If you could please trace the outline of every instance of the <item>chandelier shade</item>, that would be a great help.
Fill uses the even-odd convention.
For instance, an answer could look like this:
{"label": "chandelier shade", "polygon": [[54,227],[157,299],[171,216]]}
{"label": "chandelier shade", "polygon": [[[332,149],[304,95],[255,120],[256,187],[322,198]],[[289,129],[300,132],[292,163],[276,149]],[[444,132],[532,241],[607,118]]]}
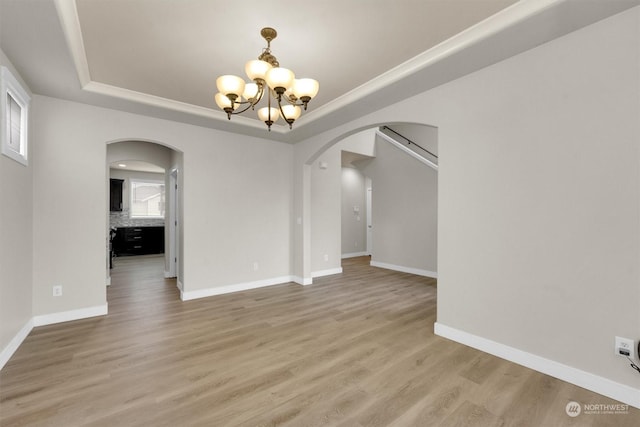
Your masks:
{"label": "chandelier shade", "polygon": [[258,117],[267,124],[270,120],[272,123],[278,120],[280,113],[279,109],[274,107],[263,107],[258,110]]}
{"label": "chandelier shade", "polygon": [[225,95],[221,93],[217,93],[215,96],[215,101],[219,108],[225,110],[229,109],[233,110],[234,103]]}
{"label": "chandelier shade", "polygon": [[300,106],[288,104],[282,106],[283,117],[288,123],[290,119],[292,122],[299,118],[302,112],[302,110]]}
{"label": "chandelier shade", "polygon": [[317,81],[312,79],[306,78],[301,79],[296,79],[293,84],[292,91],[295,96],[300,99],[308,98],[310,99],[316,96],[319,90],[319,85]]}
{"label": "chandelier shade", "polygon": [[319,84],[316,80],[308,78],[296,79],[293,71],[280,66],[279,62],[271,52],[270,45],[271,41],[276,38],[277,32],[272,28],[266,27],[261,30],[261,35],[267,42],[267,46],[257,60],[250,60],[245,65],[245,72],[251,81],[246,83],[241,77],[230,75],[224,75],[217,78],[216,85],[218,92],[215,96],[215,101],[218,107],[227,113],[228,118],[231,119],[231,115],[243,113],[249,109],[255,110],[256,105],[265,97],[267,106],[257,110],[258,116],[267,126],[270,131],[272,126],[281,116],[291,129],[292,125],[302,114],[302,106],[306,111],[309,101],[317,95],[319,88]]}
{"label": "chandelier shade", "polygon": [[247,83],[246,82],[245,87],[242,97],[249,102],[252,102],[252,100],[257,100],[260,93],[259,94],[260,89],[258,85],[255,83]]}
{"label": "chandelier shade", "polygon": [[245,72],[249,78],[249,79],[253,80],[260,79],[265,80],[268,71],[274,67],[266,61],[258,60],[251,60],[246,63],[245,68]]}
{"label": "chandelier shade", "polygon": [[239,77],[231,75],[223,75],[216,80],[216,83],[218,91],[233,101],[238,97],[240,97],[244,91],[245,83],[243,79]]}
{"label": "chandelier shade", "polygon": [[283,94],[288,88],[292,87],[295,79],[295,74],[290,70],[285,68],[279,67],[271,68],[266,74],[266,81],[270,88],[274,90],[278,94]]}

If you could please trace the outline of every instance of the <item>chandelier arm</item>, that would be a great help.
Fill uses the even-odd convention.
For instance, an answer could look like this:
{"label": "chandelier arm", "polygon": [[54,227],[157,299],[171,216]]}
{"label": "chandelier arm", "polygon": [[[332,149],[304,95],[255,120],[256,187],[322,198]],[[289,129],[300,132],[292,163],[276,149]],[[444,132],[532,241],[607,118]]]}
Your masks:
{"label": "chandelier arm", "polygon": [[[304,101],[303,101],[299,98],[292,99],[289,97],[285,96],[286,101],[291,105],[302,107],[305,107],[305,111],[306,109],[306,105]],[[300,103],[296,102],[299,101],[300,101]],[[295,95],[290,95],[293,96]]]}
{"label": "chandelier arm", "polygon": [[246,102],[240,103],[237,104],[249,104],[243,110],[239,111],[235,110],[230,113],[234,115],[243,113],[249,109],[250,108],[254,106],[255,105],[247,101]]}
{"label": "chandelier arm", "polygon": [[262,83],[259,82],[257,78],[256,81],[257,86],[258,84],[258,91],[256,100],[253,104],[254,106],[258,104],[261,100],[263,97],[265,92],[264,87],[266,86],[266,82]]}
{"label": "chandelier arm", "polygon": [[248,104],[243,110],[239,111],[233,111],[229,114],[237,115],[235,114],[241,114],[245,112],[250,108],[254,108],[261,100],[264,94],[264,85],[259,83],[258,84],[258,88],[259,88],[255,102],[247,101],[235,102],[235,104],[244,105],[244,104]]}
{"label": "chandelier arm", "polygon": [[281,101],[281,95],[278,95],[277,99],[278,107],[283,118],[289,125],[290,129],[292,129],[292,125],[295,120],[288,119],[285,114],[282,108]]}

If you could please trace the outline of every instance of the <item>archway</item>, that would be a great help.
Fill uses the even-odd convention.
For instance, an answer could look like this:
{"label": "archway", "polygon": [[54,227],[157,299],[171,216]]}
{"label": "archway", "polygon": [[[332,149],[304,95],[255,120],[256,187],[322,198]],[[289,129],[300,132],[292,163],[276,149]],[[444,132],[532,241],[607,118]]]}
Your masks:
{"label": "archway", "polygon": [[[129,139],[108,142],[106,159],[107,177],[126,178],[125,196],[120,210],[107,212],[107,227],[110,231],[109,237],[120,239],[110,243],[108,267],[111,267],[111,258],[116,252],[114,247],[118,244],[118,250],[127,255],[164,254],[164,278],[179,277],[183,261],[181,255],[181,235],[182,187],[181,176],[183,167],[182,152],[160,142],[135,139]],[[137,185],[143,197],[139,200],[132,197]],[[110,268],[107,268],[107,284],[110,284]],[[123,239],[125,232],[128,236]]]}
{"label": "archway", "polygon": [[[309,284],[313,278],[340,272],[342,255],[349,251],[340,237],[348,230],[346,220],[353,220],[356,227],[362,228],[368,213],[358,202],[351,206],[340,206],[340,189],[331,189],[340,173],[340,152],[348,151],[365,154],[358,147],[360,135],[369,134],[375,139],[371,144],[377,144],[378,156],[372,160],[364,160],[358,169],[362,172],[377,178],[378,203],[373,207],[378,214],[377,234],[381,243],[371,259],[371,265],[432,277],[437,277],[437,128],[420,123],[386,122],[361,127],[345,132],[322,145],[310,155],[302,166],[303,185],[302,224],[303,267],[305,274],[302,284]],[[379,133],[383,126],[396,128],[409,135],[415,144],[422,134],[428,141],[424,145],[432,144],[430,149],[435,152],[435,163],[427,167],[414,159],[420,156],[406,147],[393,147],[385,141],[388,137]],[[366,254],[365,248],[356,243],[353,256]],[[333,184],[326,182],[318,185],[318,180],[333,180]],[[402,182],[405,178],[409,179],[409,183]]]}

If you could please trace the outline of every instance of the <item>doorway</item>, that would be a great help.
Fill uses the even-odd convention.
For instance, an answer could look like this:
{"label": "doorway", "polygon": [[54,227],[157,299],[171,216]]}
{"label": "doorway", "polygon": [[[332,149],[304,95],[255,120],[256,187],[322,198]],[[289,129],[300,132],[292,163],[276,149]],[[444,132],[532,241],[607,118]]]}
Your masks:
{"label": "doorway", "polygon": [[[120,268],[129,270],[137,268],[150,273],[153,268],[159,270],[153,274],[171,281],[171,286],[175,287],[176,278],[179,273],[178,268],[180,257],[179,243],[180,239],[179,226],[180,196],[179,173],[182,167],[182,153],[160,144],[143,141],[121,141],[107,144],[107,161],[110,202],[109,200],[108,225],[110,232],[108,272],[107,284],[111,284],[111,273]],[[113,203],[114,195],[120,199]]]}
{"label": "doorway", "polygon": [[[437,271],[437,166],[430,162],[425,163],[413,149],[416,141],[437,155],[437,128],[425,125],[391,124],[362,130],[348,135],[325,146],[307,161],[310,178],[310,245],[311,277],[317,277],[325,271],[334,274],[338,266],[330,265],[324,266],[321,262],[332,259],[331,251],[335,241],[342,242],[340,257],[371,255],[371,265],[435,278]],[[332,163],[341,153],[344,161],[345,152],[367,156],[352,163],[362,176],[368,178],[366,183],[362,185],[362,205],[351,202],[337,206],[330,186],[339,185],[332,174]],[[344,234],[350,232],[348,223],[359,217],[362,221],[363,238],[366,243],[356,253],[354,243],[349,241],[345,247]],[[398,142],[383,134],[380,129],[390,127],[407,137]],[[332,218],[337,216],[341,219],[337,228]],[[363,145],[363,141],[369,143],[370,147]]]}

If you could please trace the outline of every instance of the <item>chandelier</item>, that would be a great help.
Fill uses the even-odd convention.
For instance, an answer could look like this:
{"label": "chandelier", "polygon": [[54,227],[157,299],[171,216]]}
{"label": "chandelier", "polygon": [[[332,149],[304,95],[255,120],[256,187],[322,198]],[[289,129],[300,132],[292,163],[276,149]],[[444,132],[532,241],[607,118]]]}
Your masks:
{"label": "chandelier", "polygon": [[253,111],[264,96],[267,100],[267,106],[257,110],[258,117],[271,129],[271,125],[277,121],[280,116],[288,123],[291,130],[293,122],[302,114],[302,106],[306,111],[309,101],[318,94],[319,84],[316,80],[307,78],[297,79],[292,71],[281,67],[275,56],[271,53],[270,42],[278,36],[275,29],[268,27],[261,29],[261,35],[267,42],[267,46],[262,52],[258,59],[248,61],[245,66],[245,71],[251,82],[247,83],[240,77],[232,75],[224,75],[217,78],[216,85],[219,92],[215,96],[216,105],[226,112],[229,120],[232,114],[240,114],[251,108]]}

